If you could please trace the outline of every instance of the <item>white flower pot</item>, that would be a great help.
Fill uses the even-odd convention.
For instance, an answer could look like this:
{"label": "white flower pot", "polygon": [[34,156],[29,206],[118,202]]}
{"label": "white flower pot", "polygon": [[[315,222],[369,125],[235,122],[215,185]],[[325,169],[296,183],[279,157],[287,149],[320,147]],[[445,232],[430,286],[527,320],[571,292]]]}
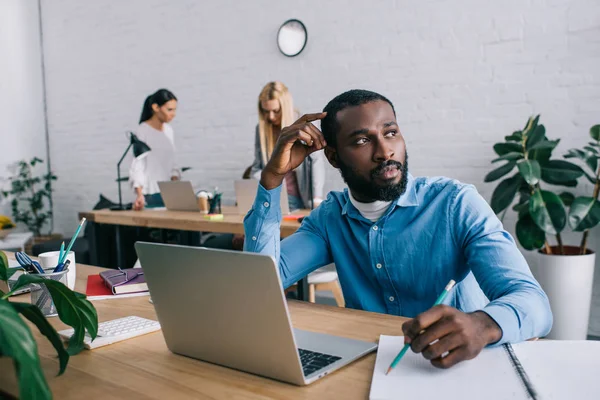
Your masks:
{"label": "white flower pot", "polygon": [[[592,292],[594,270],[595,264],[595,253],[591,252],[585,255],[550,255],[539,252],[536,255],[536,262],[531,265],[532,273],[548,296],[553,314],[554,320],[552,329],[547,338],[562,340],[583,340],[587,339]],[[576,254],[575,247],[565,246],[565,252]],[[557,252],[556,248],[552,250]]]}

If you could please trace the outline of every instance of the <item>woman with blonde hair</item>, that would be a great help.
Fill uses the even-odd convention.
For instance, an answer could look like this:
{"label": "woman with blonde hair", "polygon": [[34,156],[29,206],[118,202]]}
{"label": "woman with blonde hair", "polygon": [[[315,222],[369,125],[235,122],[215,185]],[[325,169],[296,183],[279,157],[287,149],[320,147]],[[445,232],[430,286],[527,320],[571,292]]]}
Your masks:
{"label": "woman with blonde hair", "polygon": [[[260,180],[260,176],[272,153],[282,128],[290,125],[297,119],[294,110],[292,97],[288,89],[283,83],[275,81],[267,83],[260,93],[258,100],[258,110],[259,122],[256,129],[255,148],[255,158],[251,170],[251,176],[255,179]],[[323,152],[319,151],[310,155],[311,160],[303,162],[297,169],[287,174],[284,181],[288,194],[290,210],[308,208],[311,204],[311,195],[315,207],[322,201],[325,176],[324,166],[325,160]],[[312,179],[309,176],[312,168]],[[311,168],[306,164],[312,163]],[[311,179],[312,189],[310,186]]]}

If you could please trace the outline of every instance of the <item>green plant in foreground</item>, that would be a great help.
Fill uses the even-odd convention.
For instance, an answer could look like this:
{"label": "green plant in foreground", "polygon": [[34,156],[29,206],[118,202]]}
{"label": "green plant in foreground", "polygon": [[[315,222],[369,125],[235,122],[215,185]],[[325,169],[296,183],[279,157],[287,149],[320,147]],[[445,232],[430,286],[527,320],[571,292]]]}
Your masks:
{"label": "green plant in foreground", "polygon": [[[20,392],[20,398],[24,400],[35,399],[51,399],[52,395],[42,370],[35,340],[30,329],[21,316],[32,322],[51,343],[57,352],[59,363],[59,375],[65,371],[70,356],[79,353],[83,348],[84,335],[86,330],[93,339],[97,336],[98,326],[98,320],[97,313],[93,305],[86,299],[85,295],[72,291],[60,282],[42,278],[38,275],[28,274],[23,274],[11,288],[9,293],[0,292],[0,357],[7,357],[12,359],[16,369]],[[8,301],[8,297],[16,290],[33,283],[42,283],[46,285],[52,297],[61,321],[74,328],[74,336],[70,339],[66,350],[60,337],[44,316],[38,307],[32,304],[13,301]],[[19,268],[8,268],[8,260],[4,253],[0,251],[0,280],[7,281]]]}

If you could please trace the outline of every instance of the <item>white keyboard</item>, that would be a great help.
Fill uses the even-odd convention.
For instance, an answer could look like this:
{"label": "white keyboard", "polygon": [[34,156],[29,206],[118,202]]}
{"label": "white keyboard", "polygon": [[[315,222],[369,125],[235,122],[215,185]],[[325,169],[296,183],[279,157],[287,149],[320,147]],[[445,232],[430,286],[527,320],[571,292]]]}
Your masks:
{"label": "white keyboard", "polygon": [[[99,323],[97,338],[93,342],[86,331],[84,339],[84,346],[89,349],[92,349],[111,344],[142,335],[160,330],[160,322],[135,316],[130,316]],[[74,333],[74,329],[68,329],[57,332],[64,340],[68,340]]]}

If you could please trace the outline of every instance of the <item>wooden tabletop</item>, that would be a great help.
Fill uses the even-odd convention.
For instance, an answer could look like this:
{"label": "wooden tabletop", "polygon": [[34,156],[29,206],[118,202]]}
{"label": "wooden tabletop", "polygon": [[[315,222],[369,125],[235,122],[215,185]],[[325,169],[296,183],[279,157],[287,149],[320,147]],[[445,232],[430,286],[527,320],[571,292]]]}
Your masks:
{"label": "wooden tabletop", "polygon": [[[299,387],[173,354],[167,348],[160,331],[90,351],[86,350],[70,359],[65,375],[56,378],[58,367],[55,350],[34,326],[30,325],[38,344],[41,361],[55,399],[234,399],[368,399],[376,353],[373,353],[306,387]],[[376,342],[380,335],[399,335],[404,318],[387,315],[294,301],[289,301],[289,308],[293,325],[298,328]],[[101,322],[125,316],[134,315],[157,320],[153,306],[148,301],[148,296],[110,300],[94,301]],[[18,391],[13,365],[10,359],[0,357],[0,390],[16,396]],[[77,264],[76,290],[83,291],[89,274],[99,273],[102,268]],[[57,317],[48,318],[57,331],[66,327]],[[12,301],[29,301],[29,294],[12,297]]]}
{"label": "wooden tabletop", "polygon": [[[103,224],[119,225],[180,230],[240,234],[244,233],[243,221],[245,214],[239,214],[237,207],[225,206],[222,209],[224,220],[208,220],[199,212],[177,211],[147,209],[139,211],[130,210],[114,211],[108,209],[80,212],[79,219],[85,217],[88,221]],[[281,224],[281,236],[286,237],[294,233],[300,226],[300,222],[283,220]],[[308,215],[310,210],[300,210],[293,215]]]}

